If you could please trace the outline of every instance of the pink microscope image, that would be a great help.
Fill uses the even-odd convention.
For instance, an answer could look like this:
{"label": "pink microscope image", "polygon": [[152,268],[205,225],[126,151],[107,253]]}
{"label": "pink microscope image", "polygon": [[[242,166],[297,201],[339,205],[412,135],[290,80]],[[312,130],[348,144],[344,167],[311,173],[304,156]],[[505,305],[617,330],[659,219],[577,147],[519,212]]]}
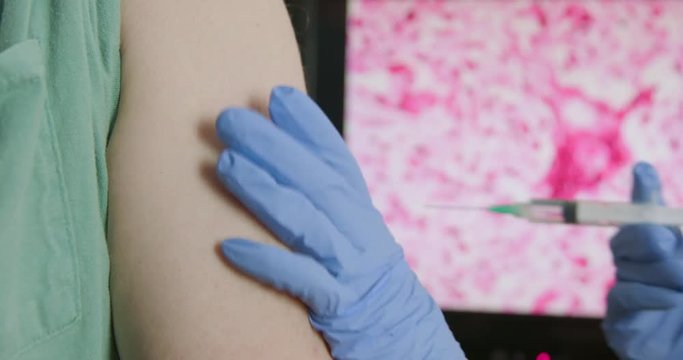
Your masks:
{"label": "pink microscope image", "polygon": [[462,211],[434,208],[430,204],[481,206],[539,198],[629,201],[632,165],[639,160],[649,161],[659,170],[668,204],[683,206],[683,24],[683,1],[418,1],[351,1],[348,24],[345,136],[364,173],[374,201],[423,284],[442,307],[449,309],[511,313],[598,317],[604,314],[606,295],[615,277],[608,243],[616,228],[538,224],[482,211]]}

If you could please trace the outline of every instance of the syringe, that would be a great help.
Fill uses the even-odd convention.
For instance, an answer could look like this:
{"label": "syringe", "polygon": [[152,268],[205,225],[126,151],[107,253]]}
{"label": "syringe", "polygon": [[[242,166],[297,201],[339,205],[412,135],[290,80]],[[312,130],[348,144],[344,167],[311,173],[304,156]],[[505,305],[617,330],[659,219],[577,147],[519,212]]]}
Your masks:
{"label": "syringe", "polygon": [[[641,223],[649,223],[670,226],[683,226],[683,209],[666,207],[653,204],[637,204],[617,202],[580,201],[570,201],[546,199],[537,199],[529,202],[493,205],[489,207],[479,209],[501,214],[511,215],[526,219],[532,222],[590,225],[601,226],[617,226]],[[476,209],[454,206],[437,206],[441,208],[464,209]]]}

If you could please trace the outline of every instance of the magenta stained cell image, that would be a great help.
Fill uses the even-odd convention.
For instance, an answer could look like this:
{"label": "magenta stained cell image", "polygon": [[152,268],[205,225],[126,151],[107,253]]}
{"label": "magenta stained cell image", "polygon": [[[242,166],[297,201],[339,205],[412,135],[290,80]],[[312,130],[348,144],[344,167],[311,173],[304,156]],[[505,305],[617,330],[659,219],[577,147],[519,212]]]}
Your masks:
{"label": "magenta stained cell image", "polygon": [[515,218],[478,211],[453,211],[431,208],[429,204],[480,206],[541,198],[628,201],[633,163],[649,160],[659,171],[669,205],[683,205],[683,153],[680,148],[683,122],[683,1],[465,1],[351,0],[348,8],[346,79],[345,136],[362,169],[374,201],[422,282],[443,308],[457,310],[598,317],[604,314],[606,295],[615,278],[608,241],[617,229],[563,225],[534,224]]}

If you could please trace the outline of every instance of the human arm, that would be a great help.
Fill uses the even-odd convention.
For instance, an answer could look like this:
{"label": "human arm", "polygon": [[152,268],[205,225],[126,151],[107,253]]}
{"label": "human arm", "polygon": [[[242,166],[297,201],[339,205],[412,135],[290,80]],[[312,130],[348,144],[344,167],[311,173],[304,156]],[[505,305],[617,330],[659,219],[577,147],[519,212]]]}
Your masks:
{"label": "human arm", "polygon": [[196,1],[122,0],[122,86],[119,112],[108,150],[110,193],[108,228],[112,269],[111,284],[114,327],[118,349],[123,359],[273,359],[324,359],[330,356],[323,342],[309,324],[305,310],[299,303],[266,288],[236,273],[221,260],[216,245],[226,236],[245,236],[270,244],[278,244],[277,240],[216,184],[213,168],[219,149],[213,133],[213,123],[220,110],[227,106],[259,105],[265,103],[271,87],[278,83],[286,83],[303,88],[303,80],[295,42],[282,0],[231,1],[215,0]]}
{"label": "human arm", "polygon": [[219,159],[217,172],[225,186],[293,251],[285,250],[239,238],[225,241],[222,248],[226,257],[237,267],[265,284],[298,297],[308,305],[312,325],[323,333],[335,359],[450,359],[464,359],[464,354],[449,329],[439,308],[408,266],[401,248],[392,237],[378,211],[374,208],[358,166],[339,135],[315,103],[304,94],[288,87],[277,87],[273,92],[269,106],[272,123],[251,110],[239,108],[229,109],[222,113],[217,123],[217,130],[222,141],[228,146]]}
{"label": "human arm", "polygon": [[[608,310],[602,326],[609,344],[622,359],[637,360],[643,359],[654,360],[677,359],[683,358],[683,280],[683,240],[680,229],[648,224],[641,224],[623,227],[610,242],[617,271],[617,282],[608,295]],[[660,182],[654,168],[642,162],[634,168],[634,182],[632,198],[634,202],[663,204]]]}

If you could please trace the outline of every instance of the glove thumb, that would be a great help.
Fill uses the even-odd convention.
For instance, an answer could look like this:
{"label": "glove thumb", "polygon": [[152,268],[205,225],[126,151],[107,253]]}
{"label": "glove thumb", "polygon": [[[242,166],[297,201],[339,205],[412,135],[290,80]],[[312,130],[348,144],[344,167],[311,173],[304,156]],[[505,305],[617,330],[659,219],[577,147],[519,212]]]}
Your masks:
{"label": "glove thumb", "polygon": [[645,162],[639,162],[634,167],[633,171],[634,179],[632,193],[632,201],[635,203],[644,203],[664,205],[664,201],[662,195],[662,189],[661,182],[657,173],[653,166]]}

